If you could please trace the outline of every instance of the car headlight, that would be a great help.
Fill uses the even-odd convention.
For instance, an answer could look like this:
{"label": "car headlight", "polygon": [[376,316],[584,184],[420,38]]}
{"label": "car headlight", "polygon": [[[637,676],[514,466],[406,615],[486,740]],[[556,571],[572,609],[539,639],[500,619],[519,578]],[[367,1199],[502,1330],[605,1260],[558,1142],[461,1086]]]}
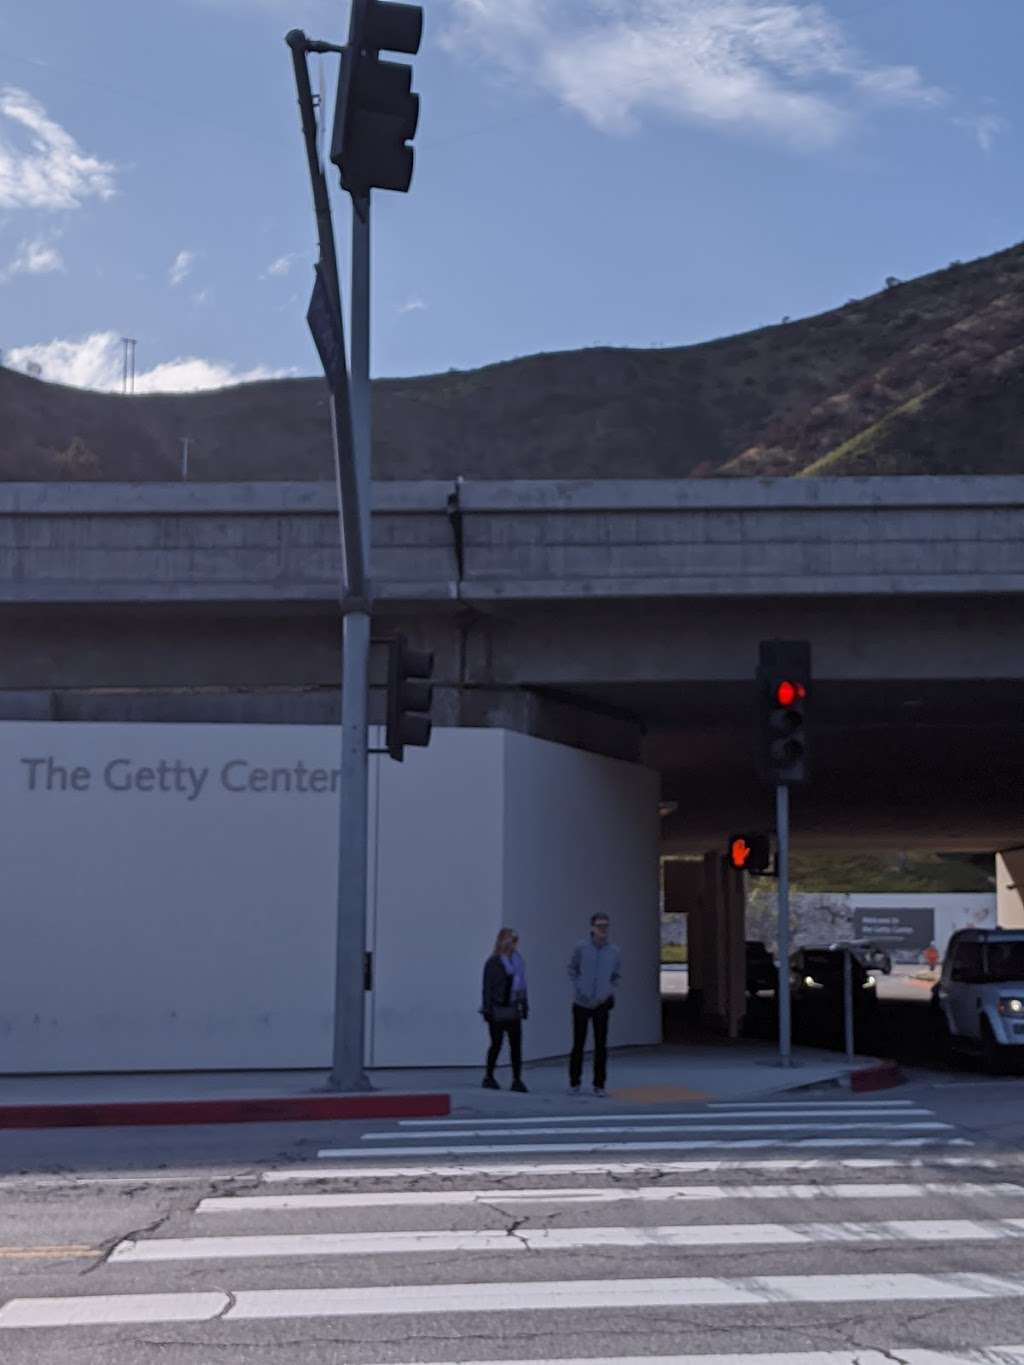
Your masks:
{"label": "car headlight", "polygon": [[804,977],[803,981],[803,985],[808,988],[818,989],[822,988],[822,984],[818,982],[810,975]]}
{"label": "car headlight", "polygon": [[1024,999],[1017,997],[1004,997],[999,999],[997,1006],[998,1013],[1005,1016],[1018,1017],[1024,1016]]}
{"label": "car headlight", "polygon": [[873,975],[868,975],[862,984],[862,988],[869,989],[876,987],[877,984],[876,979]]}

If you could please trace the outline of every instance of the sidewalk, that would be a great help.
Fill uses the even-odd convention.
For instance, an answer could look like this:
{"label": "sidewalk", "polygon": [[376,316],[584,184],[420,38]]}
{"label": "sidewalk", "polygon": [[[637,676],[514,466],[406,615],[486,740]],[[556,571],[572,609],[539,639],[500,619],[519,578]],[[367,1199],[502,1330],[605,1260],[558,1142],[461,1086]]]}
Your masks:
{"label": "sidewalk", "polygon": [[779,1068],[773,1044],[748,1040],[733,1042],[706,1040],[610,1051],[608,1099],[568,1096],[565,1058],[529,1064],[523,1069],[529,1095],[509,1093],[507,1068],[499,1068],[500,1092],[481,1090],[481,1068],[437,1068],[370,1072],[372,1093],[346,1096],[326,1091],[326,1071],[174,1073],[0,1077],[0,1128],[175,1123],[310,1121],[463,1115],[557,1115],[599,1106],[612,1112],[645,1105],[671,1107],[710,1100],[740,1101],[822,1084],[851,1085],[851,1071],[879,1075],[881,1084],[890,1084],[874,1058],[857,1058],[852,1069],[841,1054],[806,1048],[793,1049],[794,1067]]}

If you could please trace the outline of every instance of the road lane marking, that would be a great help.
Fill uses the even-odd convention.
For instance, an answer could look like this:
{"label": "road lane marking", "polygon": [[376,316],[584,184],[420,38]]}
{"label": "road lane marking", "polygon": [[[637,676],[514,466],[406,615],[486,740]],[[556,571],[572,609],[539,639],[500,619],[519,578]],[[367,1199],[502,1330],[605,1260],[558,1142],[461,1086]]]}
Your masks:
{"label": "road lane marking", "polygon": [[0,1308],[0,1329],[83,1326],[183,1321],[207,1321],[219,1316],[231,1301],[228,1293],[212,1292],[36,1298],[12,1299]]}
{"label": "road lane marking", "polygon": [[0,1247],[0,1260],[43,1260],[91,1258],[102,1254],[95,1248],[83,1245]]}
{"label": "road lane marking", "polygon": [[[801,1149],[855,1147],[879,1148],[970,1147],[975,1145],[970,1139],[928,1137],[906,1138],[842,1137],[811,1137],[785,1141],[779,1138],[722,1140],[709,1138],[703,1139],[608,1142],[527,1143],[393,1148],[387,1154],[393,1156],[452,1156],[482,1154],[565,1153],[644,1151],[680,1151],[712,1148],[722,1150],[760,1150],[775,1148]],[[360,1159],[381,1155],[380,1149],[363,1148],[329,1148],[318,1150],[317,1157]]]}
{"label": "road lane marking", "polygon": [[[261,1172],[260,1183],[319,1182],[334,1180],[362,1181],[385,1179],[474,1179],[501,1177],[592,1175],[646,1177],[685,1174],[714,1174],[734,1171],[797,1172],[841,1169],[858,1170],[960,1168],[999,1170],[1021,1164],[1024,1159],[1011,1154],[999,1159],[974,1155],[967,1156],[891,1157],[796,1157],[765,1159],[715,1158],[688,1160],[659,1160],[652,1158],[628,1161],[522,1163],[478,1162],[468,1166],[456,1163],[408,1166],[393,1165],[328,1167],[316,1165],[304,1165]],[[360,1158],[371,1155],[363,1149],[353,1149]],[[415,1149],[415,1155],[424,1156],[422,1149]]]}
{"label": "road lane marking", "polygon": [[780,1199],[807,1200],[914,1199],[933,1195],[948,1198],[1000,1197],[1024,1198],[1024,1184],[934,1183],[919,1183],[803,1185],[799,1184],[728,1186],[717,1185],[653,1186],[631,1189],[571,1187],[561,1188],[453,1190],[253,1196],[249,1195],[208,1197],[199,1202],[197,1213],[236,1213],[355,1208],[464,1206],[486,1205],[490,1203],[569,1204],[707,1202],[731,1199],[769,1200]]}
{"label": "road lane marking", "polygon": [[574,1251],[608,1247],[692,1251],[718,1247],[793,1246],[903,1242],[941,1243],[1012,1240],[1024,1238],[1024,1219],[991,1220],[948,1219],[791,1224],[771,1223],[684,1224],[641,1227],[519,1228],[512,1235],[504,1230],[265,1234],[218,1237],[166,1238],[120,1242],[108,1256],[108,1264],[338,1256],[382,1256],[419,1254]]}
{"label": "road lane marking", "polygon": [[906,1348],[891,1348],[887,1350],[863,1349],[803,1352],[666,1356],[552,1359],[521,1361],[488,1361],[462,1362],[462,1365],[891,1365],[896,1360],[905,1365],[1024,1365],[1024,1344],[993,1347],[935,1351]]}
{"label": "road lane marking", "polygon": [[377,1131],[363,1134],[361,1140],[366,1142],[429,1141],[439,1137],[458,1138],[515,1136],[524,1138],[540,1135],[575,1134],[669,1133],[690,1132],[702,1135],[721,1133],[784,1133],[801,1131],[823,1133],[880,1129],[886,1131],[930,1132],[951,1130],[954,1125],[940,1121],[888,1122],[884,1124],[868,1120],[844,1122],[719,1123],[711,1122],[650,1124],[640,1128],[633,1124],[606,1123],[602,1126],[584,1127],[569,1120],[546,1121],[546,1126],[525,1130],[513,1128],[474,1128],[445,1132]]}
{"label": "road lane marking", "polygon": [[0,1329],[169,1321],[246,1321],[377,1316],[388,1319],[413,1314],[485,1314],[494,1312],[640,1309],[818,1304],[969,1301],[1024,1298],[1024,1275],[946,1272],[938,1273],[755,1276],[736,1279],[705,1277],[484,1283],[343,1288],[328,1287],[150,1295],[119,1295],[11,1300],[0,1309]]}
{"label": "road lane marking", "polygon": [[934,1110],[918,1106],[895,1109],[882,1109],[871,1103],[838,1102],[832,1105],[819,1107],[802,1106],[775,1106],[770,1109],[746,1108],[731,1111],[726,1114],[702,1112],[696,1113],[620,1113],[603,1110],[600,1114],[537,1115],[526,1117],[484,1118],[402,1119],[397,1121],[399,1128],[419,1128],[432,1130],[451,1127],[516,1125],[523,1126],[559,1122],[596,1123],[607,1122],[610,1116],[617,1122],[636,1122],[644,1124],[677,1120],[684,1123],[706,1121],[713,1119],[757,1117],[776,1118],[792,1116],[855,1117],[873,1113],[886,1120],[895,1117],[934,1117]]}

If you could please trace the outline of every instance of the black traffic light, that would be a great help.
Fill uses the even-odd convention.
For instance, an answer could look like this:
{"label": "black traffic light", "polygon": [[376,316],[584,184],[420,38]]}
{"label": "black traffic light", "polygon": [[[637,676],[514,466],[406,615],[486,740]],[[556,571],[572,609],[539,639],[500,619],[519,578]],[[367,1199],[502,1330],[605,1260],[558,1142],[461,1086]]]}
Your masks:
{"label": "black traffic light", "polygon": [[389,642],[389,660],[386,729],[386,749],[391,758],[402,762],[405,747],[423,747],[429,744],[432,727],[430,713],[433,690],[432,677],[434,660],[432,652],[411,649],[403,635],[399,634]]}
{"label": "black traffic light", "polygon": [[420,6],[385,0],[352,0],[349,39],[343,52],[330,157],[340,170],[342,186],[357,199],[364,199],[373,188],[407,192],[412,179],[414,155],[409,145],[418,127],[419,97],[411,90],[412,70],[408,64],[380,60],[380,50],[416,54],[422,38],[423,11]]}
{"label": "black traffic light", "polygon": [[731,868],[748,872],[754,875],[762,875],[770,871],[772,859],[771,836],[765,833],[747,833],[730,836],[727,853],[727,860]]}
{"label": "black traffic light", "polygon": [[805,713],[811,685],[811,650],[808,641],[761,641],[757,677],[759,714],[758,765],[761,776],[774,785],[794,785],[807,781],[809,772]]}

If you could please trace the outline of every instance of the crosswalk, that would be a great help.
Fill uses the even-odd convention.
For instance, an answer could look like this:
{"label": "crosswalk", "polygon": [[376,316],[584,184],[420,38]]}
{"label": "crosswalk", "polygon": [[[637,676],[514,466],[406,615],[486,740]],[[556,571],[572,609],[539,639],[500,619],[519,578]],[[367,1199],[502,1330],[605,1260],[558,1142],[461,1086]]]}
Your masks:
{"label": "crosswalk", "polygon": [[950,1124],[937,1120],[932,1112],[906,1101],[838,1101],[826,1102],[717,1102],[693,1111],[667,1115],[662,1113],[596,1114],[483,1119],[405,1120],[392,1129],[364,1134],[358,1146],[322,1149],[318,1156],[349,1161],[365,1160],[386,1150],[389,1156],[457,1157],[461,1155],[512,1156],[523,1152],[575,1154],[627,1151],[761,1150],[782,1145],[788,1148],[821,1149],[959,1147],[971,1145],[970,1140],[955,1135]]}
{"label": "crosswalk", "polygon": [[[955,1127],[913,1101],[817,1099],[709,1105],[676,1113],[605,1113],[407,1121],[369,1129],[299,1165],[261,1170],[249,1187],[188,1202],[150,1230],[119,1239],[74,1292],[0,1293],[0,1359],[7,1332],[60,1341],[64,1359],[114,1329],[160,1324],[162,1349],[201,1323],[204,1342],[226,1359],[244,1324],[246,1351],[263,1340],[271,1351],[275,1324],[289,1324],[290,1361],[303,1362],[301,1326],[330,1320],[338,1361],[384,1360],[400,1365],[497,1365],[498,1360],[563,1365],[834,1365],[1024,1365],[1024,1161],[1017,1154],[978,1149]],[[681,1158],[681,1143],[708,1149]]]}

